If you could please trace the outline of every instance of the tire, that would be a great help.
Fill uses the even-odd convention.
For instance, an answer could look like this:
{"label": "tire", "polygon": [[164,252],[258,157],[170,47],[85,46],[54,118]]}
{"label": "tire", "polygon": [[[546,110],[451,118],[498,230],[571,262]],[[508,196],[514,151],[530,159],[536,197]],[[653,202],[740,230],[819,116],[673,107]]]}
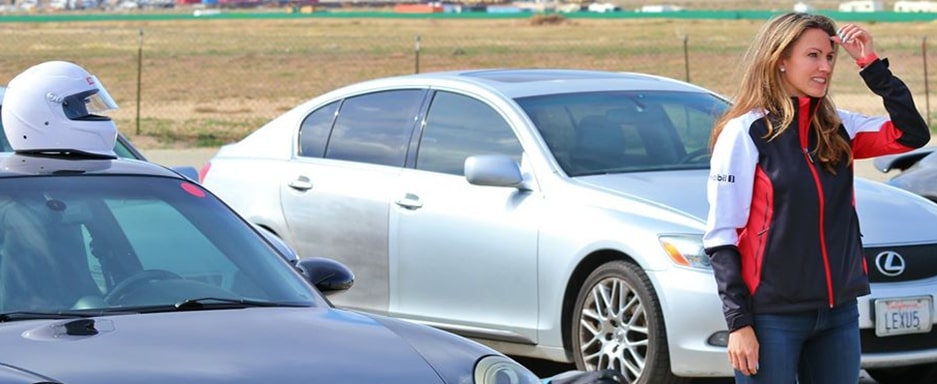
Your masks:
{"label": "tire", "polygon": [[932,384],[937,383],[937,363],[932,363],[928,364],[924,364],[901,367],[870,369],[866,369],[867,373],[880,384]]}
{"label": "tire", "polygon": [[579,370],[616,369],[623,373],[629,383],[677,384],[689,381],[673,375],[670,368],[667,340],[659,301],[648,278],[638,266],[633,263],[622,261],[612,261],[598,267],[585,280],[577,296],[570,325],[575,363]]}

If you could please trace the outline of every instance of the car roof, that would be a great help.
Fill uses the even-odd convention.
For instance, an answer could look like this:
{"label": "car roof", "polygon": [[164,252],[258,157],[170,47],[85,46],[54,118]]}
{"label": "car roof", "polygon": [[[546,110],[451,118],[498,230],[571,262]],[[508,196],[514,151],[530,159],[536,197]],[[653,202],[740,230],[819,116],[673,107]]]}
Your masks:
{"label": "car roof", "polygon": [[484,69],[436,72],[398,76],[367,81],[350,87],[374,88],[377,84],[392,87],[425,85],[432,86],[461,86],[472,85],[500,93],[508,97],[513,98],[550,94],[595,91],[603,91],[612,89],[625,90],[653,90],[712,93],[708,90],[685,82],[658,76],[627,72],[616,72],[595,70],[519,68]]}
{"label": "car roof", "polygon": [[143,175],[169,177],[184,180],[184,178],[172,170],[161,165],[145,161],[121,158],[111,159],[92,158],[81,156],[55,156],[18,154],[6,152],[0,154],[0,178],[49,175],[72,175],[77,174],[88,175],[93,174],[138,176]]}

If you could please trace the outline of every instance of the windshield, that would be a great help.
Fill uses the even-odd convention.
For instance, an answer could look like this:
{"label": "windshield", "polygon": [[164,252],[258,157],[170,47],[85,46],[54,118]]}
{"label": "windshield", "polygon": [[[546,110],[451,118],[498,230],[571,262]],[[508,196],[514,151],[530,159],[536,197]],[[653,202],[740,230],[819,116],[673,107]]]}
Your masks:
{"label": "windshield", "polygon": [[221,203],[195,184],[177,179],[141,176],[73,176],[13,177],[0,179],[0,312],[115,311],[152,306],[170,306],[190,300],[210,298],[265,304],[313,305],[323,300],[262,237]]}
{"label": "windshield", "polygon": [[708,144],[713,123],[729,107],[726,101],[712,94],[668,91],[605,91],[546,95],[516,99],[532,120],[558,163],[569,176],[577,176],[609,173],[708,168],[709,155]]}

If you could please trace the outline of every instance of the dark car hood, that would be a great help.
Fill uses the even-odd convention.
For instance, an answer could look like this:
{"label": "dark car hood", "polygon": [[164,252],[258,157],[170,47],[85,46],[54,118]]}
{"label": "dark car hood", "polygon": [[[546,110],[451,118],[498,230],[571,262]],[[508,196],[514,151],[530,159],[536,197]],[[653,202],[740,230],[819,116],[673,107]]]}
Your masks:
{"label": "dark car hood", "polygon": [[[403,322],[325,308],[255,308],[247,309],[100,317],[95,319],[96,335],[76,336],[65,334],[66,320],[0,323],[0,364],[48,377],[66,384],[139,383],[444,383],[415,347],[400,337],[401,332],[409,339],[420,339],[420,333],[438,333],[438,330],[417,328]],[[466,348],[471,355],[479,349],[453,344],[443,345],[461,358]],[[471,373],[471,360],[464,369]]]}

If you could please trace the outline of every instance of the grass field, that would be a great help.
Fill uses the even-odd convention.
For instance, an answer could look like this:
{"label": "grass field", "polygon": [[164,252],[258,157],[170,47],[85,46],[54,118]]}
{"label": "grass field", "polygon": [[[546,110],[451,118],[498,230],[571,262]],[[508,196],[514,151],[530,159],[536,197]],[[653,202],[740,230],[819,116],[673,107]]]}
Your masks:
{"label": "grass field", "polygon": [[[296,104],[335,87],[382,76],[441,70],[489,67],[563,67],[646,72],[689,81],[730,96],[736,83],[737,61],[762,21],[734,20],[636,19],[578,19],[544,20],[536,17],[515,19],[298,19],[58,22],[38,23],[0,23],[0,85],[32,64],[51,59],[70,60],[87,67],[99,77],[122,107],[113,114],[123,132],[144,148],[213,146],[238,139]],[[935,23],[877,23],[866,25],[874,34],[878,52],[891,60],[892,69],[912,87],[922,114],[928,110],[922,48],[937,31]],[[832,90],[839,106],[868,113],[882,113],[881,103],[866,90],[851,63],[844,60],[836,73]],[[140,80],[139,110],[137,106],[138,76]],[[419,55],[415,48],[416,37],[420,38]]]}

